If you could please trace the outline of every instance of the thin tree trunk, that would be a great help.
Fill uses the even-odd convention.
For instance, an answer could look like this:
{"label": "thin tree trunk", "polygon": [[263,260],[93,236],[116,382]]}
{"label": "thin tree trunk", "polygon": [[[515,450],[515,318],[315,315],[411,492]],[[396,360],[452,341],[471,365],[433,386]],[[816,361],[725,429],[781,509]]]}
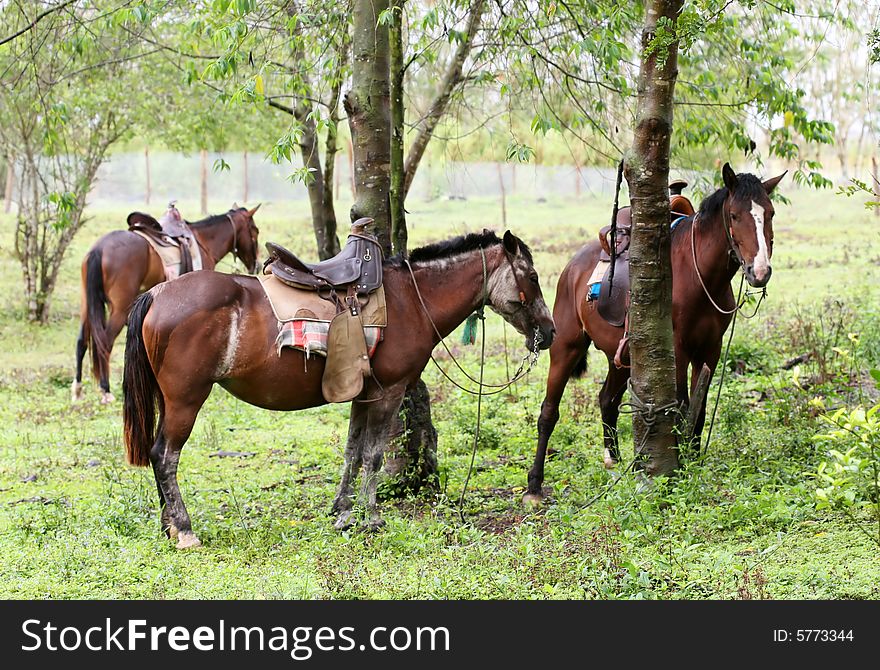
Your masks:
{"label": "thin tree trunk", "polygon": [[633,224],[630,254],[631,300],[629,315],[631,336],[630,347],[632,366],[632,401],[637,408],[641,403],[662,409],[653,416],[639,411],[633,414],[633,432],[638,467],[650,475],[669,474],[679,466],[674,429],[677,417],[672,318],[672,280],[670,248],[668,176],[670,141],[673,125],[674,90],[677,74],[677,42],[649,53],[661,17],[675,25],[684,0],[646,0],[646,14],[642,40],[642,55],[633,148],[626,159],[626,173],[633,213]]}
{"label": "thin tree trunk", "polygon": [[336,174],[336,160],[338,149],[338,131],[339,115],[338,111],[341,87],[341,77],[338,77],[334,85],[331,98],[329,119],[330,123],[325,144],[325,164],[322,209],[325,234],[325,250],[329,257],[335,256],[340,250],[340,244],[337,231],[337,221],[334,202],[334,178],[338,181]]}
{"label": "thin tree trunk", "polygon": [[462,42],[460,42],[441,82],[439,90],[419,126],[418,132],[411,146],[405,162],[405,179],[403,188],[404,200],[408,193],[420,162],[437,126],[445,112],[454,91],[463,78],[463,65],[472,47],[474,36],[479,28],[485,5],[485,0],[478,0],[471,5],[467,27]]}
{"label": "thin tree trunk", "polygon": [[4,197],[4,212],[8,214],[11,210],[11,209],[15,176],[14,169],[14,162],[11,156],[7,157],[6,174]]}
{"label": "thin tree trunk", "polygon": [[201,196],[200,200],[201,214],[206,216],[208,212],[208,154],[207,149],[201,149],[201,181],[200,190]]}
{"label": "thin tree trunk", "polygon": [[302,131],[299,143],[304,167],[308,169],[308,175],[305,182],[309,198],[313,229],[320,259],[324,260],[333,256],[334,244],[327,234],[324,215],[324,208],[325,200],[324,196],[325,184],[318,143],[319,139],[314,119],[310,115],[311,107],[301,107],[296,109],[296,118],[302,123]]}
{"label": "thin tree trunk", "polygon": [[[873,190],[878,201],[880,201],[880,170],[878,170],[878,164],[877,155],[872,156],[873,179],[874,183]],[[880,205],[874,208],[874,215],[880,218]]]}
{"label": "thin tree trunk", "polygon": [[149,147],[145,147],[144,152],[146,177],[145,190],[145,205],[150,206],[152,188],[151,183],[151,171]]}
{"label": "thin tree trunk", "polygon": [[404,0],[391,0],[392,19],[389,27],[390,39],[390,104],[391,122],[390,165],[390,210],[392,243],[394,252],[406,255],[407,249],[407,231],[404,204],[405,195],[404,186],[405,178],[404,155],[404,105],[403,20],[403,8]]}

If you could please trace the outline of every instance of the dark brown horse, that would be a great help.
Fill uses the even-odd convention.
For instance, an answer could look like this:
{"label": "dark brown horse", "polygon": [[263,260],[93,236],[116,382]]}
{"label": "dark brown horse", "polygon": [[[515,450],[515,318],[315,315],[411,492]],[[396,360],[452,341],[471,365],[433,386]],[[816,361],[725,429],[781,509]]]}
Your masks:
{"label": "dark brown horse", "polygon": [[[178,460],[200,410],[215,383],[243,401],[266,409],[292,411],[326,404],[321,388],[324,359],[314,356],[307,362],[300,350],[275,348],[280,326],[257,278],[215,273],[192,273],[155,287],[137,300],[130,314],[125,356],[124,389],[124,433],[128,462],[140,466],[152,465],[158,486],[163,530],[182,548],[199,545],[177,483]],[[526,337],[526,346],[549,347],[555,332],[528,248],[508,231],[501,240],[493,232],[485,231],[417,249],[407,263],[396,258],[384,262],[384,279],[387,307],[387,328],[372,361],[374,379],[368,380],[361,395],[353,401],[341,480],[332,508],[339,530],[352,525],[353,481],[363,465],[362,500],[369,515],[368,528],[378,528],[383,524],[376,501],[377,480],[384,453],[406,388],[418,379],[439,339],[433,326],[444,338],[466,319],[483,301]]]}
{"label": "dark brown horse", "polygon": [[[79,334],[76,344],[76,372],[72,387],[72,398],[74,402],[81,398],[83,360],[88,349],[91,353],[92,372],[100,387],[103,404],[114,401],[109,384],[109,361],[113,345],[127,319],[128,313],[137,296],[166,279],[162,261],[151,245],[140,235],[128,230],[117,230],[102,236],[87,253],[82,264],[81,314]],[[259,205],[251,210],[235,207],[225,214],[212,216],[189,224],[200,248],[203,269],[212,270],[220,259],[232,252],[252,274],[257,271],[258,230],[252,219]]]}
{"label": "dark brown horse", "polygon": [[[770,279],[773,244],[773,206],[768,196],[785,174],[763,182],[751,174],[736,174],[726,163],[722,171],[725,186],[704,200],[697,214],[676,225],[672,232],[673,320],[677,393],[680,401],[686,404],[704,363],[713,373],[720,358],[722,339],[736,305],[730,282],[740,268],[751,286],[764,287]],[[604,441],[604,459],[606,467],[613,467],[619,459],[617,428],[619,408],[630,373],[627,367],[617,368],[614,359],[624,328],[612,326],[598,314],[595,301],[587,302],[588,281],[599,259],[600,245],[597,240],[583,247],[568,264],[559,277],[553,315],[559,333],[550,350],[551,361],[546,392],[538,422],[538,442],[534,464],[528,475],[528,488],[523,500],[534,503],[541,501],[545,458],[549,440],[559,417],[559,404],[569,378],[581,376],[586,370],[588,346],[592,343],[608,357],[608,373],[599,395]],[[705,401],[697,419],[695,435],[698,442],[705,420]],[[688,384],[688,366],[692,367],[690,390]]]}

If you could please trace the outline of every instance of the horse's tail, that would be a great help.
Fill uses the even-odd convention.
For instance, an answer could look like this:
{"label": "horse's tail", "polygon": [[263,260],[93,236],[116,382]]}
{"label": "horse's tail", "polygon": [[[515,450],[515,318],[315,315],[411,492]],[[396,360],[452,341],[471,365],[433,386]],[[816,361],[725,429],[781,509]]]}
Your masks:
{"label": "horse's tail", "polygon": [[131,309],[129,316],[125,352],[123,383],[124,402],[123,410],[124,437],[127,460],[131,465],[144,466],[150,464],[149,455],[156,438],[156,411],[162,400],[160,391],[144,342],[142,330],[144,320],[153,302],[152,291],[147,291],[137,299]]}
{"label": "horse's tail", "polygon": [[588,348],[575,365],[570,374],[570,378],[581,378],[587,372],[588,366]]}
{"label": "horse's tail", "polygon": [[102,265],[102,249],[98,247],[90,250],[86,256],[84,278],[84,293],[85,307],[82,326],[82,332],[83,338],[90,352],[92,373],[97,381],[106,378],[109,349],[106,336],[106,309],[107,299],[104,288]]}

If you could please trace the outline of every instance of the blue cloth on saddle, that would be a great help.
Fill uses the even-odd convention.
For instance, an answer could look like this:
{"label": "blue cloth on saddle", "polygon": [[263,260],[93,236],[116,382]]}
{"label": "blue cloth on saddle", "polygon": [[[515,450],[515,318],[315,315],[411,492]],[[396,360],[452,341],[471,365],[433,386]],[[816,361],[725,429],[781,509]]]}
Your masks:
{"label": "blue cloth on saddle", "polygon": [[671,231],[674,230],[677,225],[684,220],[689,218],[690,217],[686,215],[682,215],[674,220],[671,224],[670,229]]}
{"label": "blue cloth on saddle", "polygon": [[590,284],[587,299],[589,301],[597,300],[599,298],[601,287],[601,282],[596,282],[598,283]]}

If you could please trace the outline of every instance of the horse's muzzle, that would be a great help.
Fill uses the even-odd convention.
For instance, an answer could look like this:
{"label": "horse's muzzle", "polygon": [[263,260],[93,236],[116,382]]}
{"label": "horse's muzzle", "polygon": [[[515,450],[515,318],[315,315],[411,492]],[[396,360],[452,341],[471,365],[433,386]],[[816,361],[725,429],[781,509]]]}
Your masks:
{"label": "horse's muzzle", "polygon": [[768,283],[772,274],[772,267],[768,265],[761,277],[757,276],[752,266],[745,267],[745,275],[746,279],[751,286],[755,288],[764,288]]}

